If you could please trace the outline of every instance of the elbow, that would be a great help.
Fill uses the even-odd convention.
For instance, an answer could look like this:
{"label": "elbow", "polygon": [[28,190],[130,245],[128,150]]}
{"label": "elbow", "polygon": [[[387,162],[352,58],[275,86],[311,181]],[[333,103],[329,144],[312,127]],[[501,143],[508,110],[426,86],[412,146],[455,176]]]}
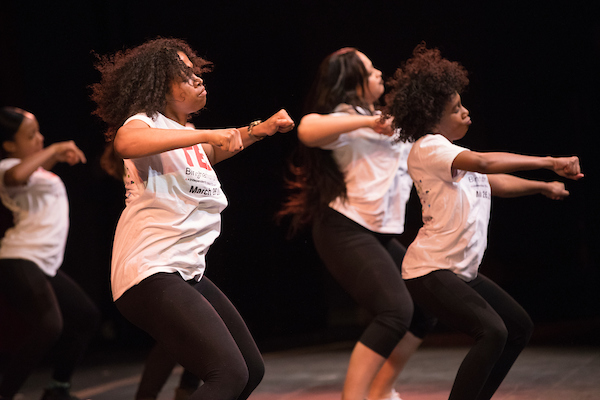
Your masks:
{"label": "elbow", "polygon": [[4,186],[9,187],[22,186],[26,184],[28,180],[28,177],[21,177],[16,171],[12,170],[8,170],[4,175],[3,179],[4,181]]}
{"label": "elbow", "polygon": [[130,151],[131,146],[127,142],[125,138],[126,135],[122,133],[119,135],[120,129],[115,136],[113,140],[113,152],[115,157],[122,159],[128,158],[132,158],[132,155]]}
{"label": "elbow", "polygon": [[297,135],[300,142],[304,145],[308,147],[316,147],[317,143],[313,140],[310,134],[310,130],[301,122],[298,127],[297,130]]}
{"label": "elbow", "polygon": [[126,149],[115,137],[113,144],[113,153],[116,158],[121,158],[119,159],[127,158],[126,153]]}

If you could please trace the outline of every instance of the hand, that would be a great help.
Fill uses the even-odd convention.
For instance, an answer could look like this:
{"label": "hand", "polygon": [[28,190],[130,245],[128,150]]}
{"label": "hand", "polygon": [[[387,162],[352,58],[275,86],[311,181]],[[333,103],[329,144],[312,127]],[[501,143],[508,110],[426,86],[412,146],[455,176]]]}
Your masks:
{"label": "hand", "polygon": [[241,135],[238,129],[232,128],[225,129],[219,129],[211,130],[210,133],[208,143],[215,147],[219,148],[222,150],[230,152],[236,152],[242,150],[243,146],[242,142]]}
{"label": "hand", "polygon": [[391,125],[393,120],[393,118],[389,116],[384,115],[378,116],[380,115],[374,117],[372,128],[377,133],[387,136],[391,136],[394,134],[394,130]]}
{"label": "hand", "polygon": [[540,193],[553,200],[561,200],[568,196],[569,196],[569,192],[565,188],[564,183],[555,181],[556,182],[548,182],[545,187]]}
{"label": "hand", "polygon": [[54,153],[54,157],[57,162],[65,162],[72,166],[78,163],[86,163],[87,161],[85,156],[83,152],[75,145],[74,141],[70,140],[71,141],[58,142],[48,146],[51,147]]}
{"label": "hand", "polygon": [[260,136],[263,134],[269,136],[271,136],[278,132],[282,133],[286,133],[290,131],[295,127],[295,123],[288,114],[286,110],[282,109],[268,119],[255,127],[253,132],[256,136]]}
{"label": "hand", "polygon": [[570,179],[577,180],[585,176],[581,172],[581,168],[579,163],[579,159],[576,155],[571,157],[563,157],[553,158],[554,163],[553,170],[556,174]]}

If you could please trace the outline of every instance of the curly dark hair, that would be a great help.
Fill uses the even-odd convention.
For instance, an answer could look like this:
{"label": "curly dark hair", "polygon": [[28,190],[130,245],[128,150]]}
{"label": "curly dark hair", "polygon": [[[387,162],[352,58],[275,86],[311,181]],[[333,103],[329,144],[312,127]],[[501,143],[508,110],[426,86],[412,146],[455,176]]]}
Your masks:
{"label": "curly dark hair", "polygon": [[[132,115],[142,112],[152,116],[165,111],[167,95],[171,93],[171,84],[178,81],[184,82],[192,78],[192,73],[198,76],[211,70],[212,64],[197,55],[185,41],[178,39],[159,37],[134,48],[116,52],[115,54],[106,56],[99,56],[99,62],[94,66],[101,74],[101,82],[91,85],[92,93],[91,98],[98,105],[94,113],[109,125],[105,136],[109,141],[113,139],[117,129]],[[179,57],[178,52],[183,52],[193,64],[193,68],[188,67]]]}
{"label": "curly dark hair", "polygon": [[442,57],[439,49],[427,49],[425,43],[421,43],[414,49],[412,57],[399,67],[388,84],[391,88],[390,92],[385,96],[386,106],[385,112],[394,118],[393,123],[394,128],[401,128],[401,139],[413,142],[428,133],[440,120],[447,104],[455,93],[462,94],[469,82],[466,69],[460,63],[450,61]]}
{"label": "curly dark hair", "polygon": [[[332,156],[332,151],[318,148],[310,148],[298,142],[289,166],[289,175],[285,182],[290,193],[277,215],[278,221],[290,216],[290,237],[319,217],[332,201],[340,196],[344,201],[347,197],[345,178]],[[314,82],[308,96],[305,108],[307,112],[332,113],[339,104],[347,104],[350,112],[356,112],[357,107],[361,107],[370,112],[369,108],[357,90],[360,86],[364,94],[368,76],[364,63],[359,57],[356,49],[348,47],[339,50],[326,57],[320,65]]]}

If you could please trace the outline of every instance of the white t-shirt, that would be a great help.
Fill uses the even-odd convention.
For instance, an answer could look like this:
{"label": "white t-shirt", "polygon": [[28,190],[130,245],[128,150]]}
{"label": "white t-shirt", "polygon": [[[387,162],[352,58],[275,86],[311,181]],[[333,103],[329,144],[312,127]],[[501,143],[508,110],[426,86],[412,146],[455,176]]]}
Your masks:
{"label": "white t-shirt", "polygon": [[31,175],[27,183],[22,186],[4,186],[4,173],[22,161],[20,159],[10,158],[0,160],[0,197],[4,205],[13,213],[14,227],[8,229],[0,244],[0,258],[6,259],[11,258],[25,259],[34,262],[47,276],[54,276],[62,264],[69,227],[69,208],[68,199],[65,187],[61,179],[55,174],[40,167]]}
{"label": "white t-shirt", "polygon": [[[118,299],[124,292],[144,279],[159,272],[177,272],[186,280],[195,279],[200,281],[205,269],[205,256],[210,246],[220,234],[221,219],[220,214],[228,204],[216,175],[201,145],[195,145],[190,147],[177,149],[150,156],[124,160],[125,172],[126,206],[117,225],[113,248],[111,279],[113,299]],[[160,114],[152,119],[144,114],[138,114],[126,120],[139,119],[153,128],[168,129],[189,129]]]}
{"label": "white t-shirt", "polygon": [[475,278],[487,245],[487,233],[491,202],[491,189],[485,174],[457,170],[452,174],[452,164],[457,155],[468,149],[453,144],[443,136],[438,134],[429,134],[416,141],[408,157],[409,172],[414,182],[422,205],[423,225],[416,238],[407,250],[402,267],[404,280],[423,276],[438,269],[449,269],[466,282]]}
{"label": "white t-shirt", "polygon": [[[412,186],[412,181],[407,172],[406,160],[412,144],[397,140],[399,135],[389,136],[382,135],[367,127],[341,134],[335,141],[321,148],[333,151],[333,157],[341,171],[344,175],[348,198],[344,203],[339,197],[331,203],[330,207],[368,229],[375,232],[390,234],[401,234],[404,230],[405,210]],[[351,113],[337,111],[330,115],[348,115]],[[370,115],[359,108],[359,114]],[[337,106],[337,110],[349,106]]]}

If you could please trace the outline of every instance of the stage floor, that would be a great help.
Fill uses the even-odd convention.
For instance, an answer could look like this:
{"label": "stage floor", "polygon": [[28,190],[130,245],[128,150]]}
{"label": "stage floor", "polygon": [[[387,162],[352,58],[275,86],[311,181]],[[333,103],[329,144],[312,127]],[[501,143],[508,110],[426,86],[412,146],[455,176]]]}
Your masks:
{"label": "stage floor", "polygon": [[[529,346],[521,355],[494,398],[498,400],[571,400],[600,399],[600,347]],[[256,400],[339,400],[352,342],[341,342],[327,345],[301,348],[264,354],[266,366],[266,374],[264,380],[249,399]],[[467,350],[466,346],[427,346],[420,349],[410,361],[396,386],[403,400],[442,400],[447,398],[456,371]],[[73,382],[73,394],[83,399],[104,400],[133,400],[142,369],[143,361],[141,356],[124,359],[107,354],[92,362],[88,361],[76,372]],[[39,400],[41,389],[49,380],[49,371],[40,368],[29,380],[16,400]],[[159,400],[171,400],[182,368],[178,366],[159,396]]]}

